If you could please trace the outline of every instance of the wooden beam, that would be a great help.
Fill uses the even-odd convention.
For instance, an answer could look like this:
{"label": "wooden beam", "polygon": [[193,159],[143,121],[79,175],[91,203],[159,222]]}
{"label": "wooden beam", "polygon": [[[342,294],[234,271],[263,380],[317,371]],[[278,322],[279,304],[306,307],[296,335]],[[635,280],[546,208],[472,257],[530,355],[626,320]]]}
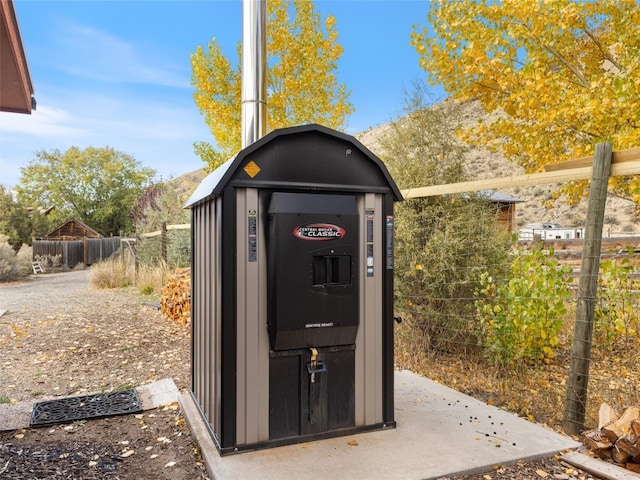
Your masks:
{"label": "wooden beam", "polygon": [[[402,190],[402,195],[406,199],[461,193],[492,189],[501,189],[533,185],[556,183],[562,183],[570,181],[590,179],[592,172],[592,166],[563,170],[512,176],[449,184],[424,187]],[[611,176],[630,176],[640,174],[640,158],[634,159],[630,158],[611,166]]]}
{"label": "wooden beam", "polygon": [[609,480],[638,480],[637,474],[625,469],[598,459],[590,457],[576,451],[572,451],[560,456],[562,460],[598,478]]}
{"label": "wooden beam", "polygon": [[[167,225],[166,228],[168,230],[191,229],[191,224],[176,224],[174,225]],[[145,238],[157,236],[162,234],[162,230],[158,230],[156,231],[150,232],[148,233],[140,234],[139,237]]]}
{"label": "wooden beam", "polygon": [[[545,171],[555,171],[592,166],[594,158],[592,155],[588,157],[583,157],[553,164],[545,165]],[[612,164],[634,161],[640,161],[640,147],[614,152],[612,158]]]}

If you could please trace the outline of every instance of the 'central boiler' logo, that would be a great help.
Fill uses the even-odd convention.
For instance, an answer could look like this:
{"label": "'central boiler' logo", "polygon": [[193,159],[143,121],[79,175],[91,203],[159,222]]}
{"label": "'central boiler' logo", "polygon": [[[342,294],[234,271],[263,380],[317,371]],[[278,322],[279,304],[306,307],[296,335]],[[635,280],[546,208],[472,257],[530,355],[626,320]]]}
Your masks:
{"label": "'central boiler' logo", "polygon": [[296,227],[293,231],[294,236],[302,240],[317,241],[325,241],[343,238],[346,232],[343,228],[332,224],[317,223],[315,224],[309,224]]}

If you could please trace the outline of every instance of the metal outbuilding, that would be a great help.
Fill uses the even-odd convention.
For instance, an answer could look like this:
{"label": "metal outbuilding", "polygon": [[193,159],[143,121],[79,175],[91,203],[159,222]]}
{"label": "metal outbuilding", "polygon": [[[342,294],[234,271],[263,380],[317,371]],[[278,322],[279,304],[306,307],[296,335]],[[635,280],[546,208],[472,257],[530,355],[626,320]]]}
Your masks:
{"label": "metal outbuilding", "polygon": [[192,210],[192,369],[191,394],[221,454],[225,454],[360,432],[394,427],[393,343],[393,203],[403,198],[382,162],[354,137],[315,124],[275,130],[244,149],[203,180],[185,205]]}

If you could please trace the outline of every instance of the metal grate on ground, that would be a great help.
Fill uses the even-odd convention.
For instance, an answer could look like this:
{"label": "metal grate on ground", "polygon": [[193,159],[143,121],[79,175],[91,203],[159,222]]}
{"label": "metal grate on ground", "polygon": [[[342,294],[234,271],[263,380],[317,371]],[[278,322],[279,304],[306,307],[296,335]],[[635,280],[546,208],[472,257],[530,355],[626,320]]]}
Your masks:
{"label": "metal grate on ground", "polygon": [[114,392],[72,397],[34,403],[30,423],[31,427],[43,426],[60,423],[72,422],[78,420],[136,413],[141,412],[142,407],[135,388]]}

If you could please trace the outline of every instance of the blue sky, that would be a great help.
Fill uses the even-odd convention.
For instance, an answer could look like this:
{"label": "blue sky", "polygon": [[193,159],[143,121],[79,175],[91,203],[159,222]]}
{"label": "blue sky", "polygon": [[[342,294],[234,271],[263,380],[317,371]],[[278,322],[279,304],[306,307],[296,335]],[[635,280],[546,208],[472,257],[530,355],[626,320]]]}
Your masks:
{"label": "blue sky", "polygon": [[[31,116],[0,112],[0,183],[10,186],[19,183],[20,171],[40,151],[65,150],[72,146],[83,148],[109,146],[132,156],[144,166],[155,169],[160,177],[167,179],[205,166],[193,150],[193,142],[202,140],[214,142],[192,98],[190,56],[198,45],[206,46],[214,36],[228,57],[235,58],[236,46],[242,35],[242,0],[108,0],[13,0],[37,100],[37,109]],[[384,123],[398,116],[402,109],[404,88],[410,88],[413,81],[426,79],[426,73],[418,66],[418,55],[408,42],[413,24],[426,25],[429,2],[393,0],[315,0],[316,9],[324,16],[330,13],[336,17],[340,43],[345,49],[338,68],[339,79],[351,90],[350,99],[356,110],[349,120],[347,132],[353,134]],[[442,91],[434,90],[436,97],[442,97]]]}

